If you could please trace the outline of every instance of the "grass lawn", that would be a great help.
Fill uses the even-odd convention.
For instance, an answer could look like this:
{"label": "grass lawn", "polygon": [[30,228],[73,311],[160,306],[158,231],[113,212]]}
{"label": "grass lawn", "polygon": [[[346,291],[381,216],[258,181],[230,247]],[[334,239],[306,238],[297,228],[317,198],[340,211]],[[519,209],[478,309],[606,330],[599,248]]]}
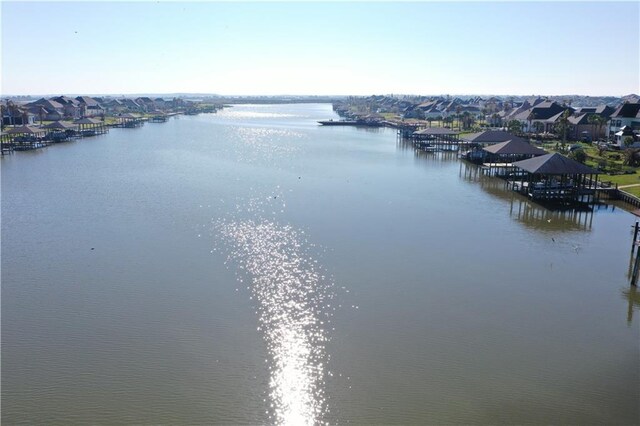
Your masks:
{"label": "grass lawn", "polygon": [[386,120],[390,120],[395,119],[399,120],[401,116],[395,113],[380,113],[381,116]]}
{"label": "grass lawn", "polygon": [[637,197],[640,197],[640,186],[635,187],[623,188],[622,190],[631,194]]}
{"label": "grass lawn", "polygon": [[620,186],[625,185],[640,184],[640,175],[636,174],[612,175],[604,174],[599,177],[599,181],[610,181],[616,183]]}

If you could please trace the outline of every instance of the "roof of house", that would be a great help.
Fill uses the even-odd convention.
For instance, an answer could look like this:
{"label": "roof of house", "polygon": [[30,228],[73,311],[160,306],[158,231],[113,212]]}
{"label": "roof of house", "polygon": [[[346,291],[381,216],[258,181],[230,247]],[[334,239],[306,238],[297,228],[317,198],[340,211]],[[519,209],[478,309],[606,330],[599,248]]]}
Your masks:
{"label": "roof of house", "polygon": [[131,106],[136,107],[140,107],[140,105],[134,100],[130,98],[124,98],[119,100],[124,105],[131,107]]}
{"label": "roof of house", "polygon": [[613,118],[640,118],[640,103],[625,103],[618,108],[611,116]]}
{"label": "roof of house", "polygon": [[558,104],[557,102],[553,101],[544,101],[531,108],[532,119],[539,120],[546,120],[555,116],[559,113],[563,112],[568,108]]}
{"label": "roof of house", "polygon": [[62,105],[77,105],[78,101],[76,99],[70,98],[66,96],[58,96],[50,99]]}
{"label": "roof of house", "polygon": [[58,102],[54,100],[50,100],[43,98],[40,99],[29,103],[24,106],[30,107],[35,106],[42,106],[49,109],[53,110],[58,109],[63,109],[64,107],[63,105]]}
{"label": "roof of house", "polygon": [[525,160],[514,162],[513,165],[530,173],[553,175],[586,174],[599,174],[600,172],[594,169],[576,161],[557,153],[552,153]]}
{"label": "roof of house", "polygon": [[94,99],[90,97],[86,96],[79,96],[75,98],[81,103],[83,103],[88,107],[93,107],[100,106],[98,102]]}
{"label": "roof of house", "polygon": [[123,104],[120,100],[116,99],[110,99],[104,102],[105,107],[106,106],[110,106],[111,107],[116,106],[120,106]]}
{"label": "roof of house", "polygon": [[546,151],[530,144],[526,141],[520,138],[514,138],[514,139],[499,143],[483,148],[483,150],[494,154],[505,155],[532,155],[537,156],[546,154]]}
{"label": "roof of house", "polygon": [[583,114],[573,115],[569,117],[568,116],[568,121],[573,125],[577,125],[592,124],[588,122],[588,116],[592,115],[594,113],[581,113]]}
{"label": "roof of house", "polygon": [[610,116],[615,110],[613,107],[603,104],[596,107],[581,107],[576,109],[576,113],[584,113],[595,114],[600,115],[606,117]]}

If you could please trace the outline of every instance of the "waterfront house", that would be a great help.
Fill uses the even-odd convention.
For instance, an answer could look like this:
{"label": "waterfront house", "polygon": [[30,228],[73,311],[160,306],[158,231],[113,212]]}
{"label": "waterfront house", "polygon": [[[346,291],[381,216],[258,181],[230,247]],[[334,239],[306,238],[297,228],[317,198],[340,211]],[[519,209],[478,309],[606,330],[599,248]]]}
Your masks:
{"label": "waterfront house", "polygon": [[122,112],[126,110],[126,106],[123,103],[123,102],[117,99],[109,99],[104,101],[103,106],[107,114],[117,114]]}
{"label": "waterfront house", "polygon": [[165,100],[162,98],[159,97],[154,99],[155,108],[158,110],[163,110],[167,107],[166,104]]}
{"label": "waterfront house", "polygon": [[35,124],[35,120],[36,116],[25,108],[22,108],[15,105],[2,105],[2,126],[16,126],[31,125]]}
{"label": "waterfront house", "polygon": [[81,110],[81,117],[94,117],[103,115],[105,111],[103,107],[94,99],[88,96],[79,96],[75,98],[79,103]]}
{"label": "waterfront house", "polygon": [[75,99],[65,96],[59,96],[50,99],[62,105],[63,112],[63,116],[66,118],[76,119],[81,117],[82,109],[79,101]]}
{"label": "waterfront house", "polygon": [[[609,124],[609,135],[611,138],[624,127],[627,126],[635,130],[640,130],[640,103],[625,103],[619,107],[611,114]],[[622,147],[620,143],[617,144]]]}
{"label": "waterfront house", "polygon": [[[615,144],[622,148],[632,147],[638,140],[638,131],[635,131],[632,127],[628,126],[624,126],[614,134],[614,140],[613,138]],[[626,144],[627,140],[631,140],[631,147]]]}
{"label": "waterfront house", "polygon": [[144,108],[133,99],[129,98],[121,98],[123,99],[119,99],[119,100],[124,108],[123,110],[130,112],[144,112]]}
{"label": "waterfront house", "polygon": [[[543,101],[514,115],[513,119],[520,121],[522,125],[523,131],[530,133],[534,132],[536,128],[543,129],[544,132],[553,132],[555,125],[564,112],[571,107],[564,106],[554,101]],[[542,126],[535,124],[540,122]]]}
{"label": "waterfront house", "polygon": [[[601,105],[597,107],[586,107],[578,108],[571,117],[568,118],[570,125],[568,139],[577,140],[593,141],[606,137],[606,126],[603,125],[608,121],[611,114],[615,111],[614,108],[606,105]],[[597,124],[592,121],[593,115],[601,117],[602,124]]]}
{"label": "waterfront house", "polygon": [[30,112],[36,116],[41,120],[45,120],[50,121],[60,120],[64,118],[64,106],[54,100],[42,98],[33,102],[27,103],[25,106],[28,110]]}
{"label": "waterfront house", "polygon": [[154,101],[151,98],[147,97],[139,97],[135,99],[135,101],[141,107],[144,112],[148,112],[156,109]]}

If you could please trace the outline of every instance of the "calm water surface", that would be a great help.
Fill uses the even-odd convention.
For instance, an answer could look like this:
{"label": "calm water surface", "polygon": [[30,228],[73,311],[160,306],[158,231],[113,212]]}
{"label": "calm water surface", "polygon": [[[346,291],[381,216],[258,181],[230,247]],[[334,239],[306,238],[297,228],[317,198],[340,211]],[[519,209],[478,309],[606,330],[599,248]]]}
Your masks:
{"label": "calm water surface", "polygon": [[137,129],[113,129],[110,134],[2,158],[2,419],[4,424],[299,424],[303,423],[406,424],[635,424],[639,423],[639,312],[629,305],[628,279],[631,215],[610,205],[591,213],[552,213],[504,190],[502,182],[485,178],[448,153],[418,154],[397,140],[394,130],[317,126],[316,119],[336,118],[329,105],[237,105],[214,115],[185,116]]}

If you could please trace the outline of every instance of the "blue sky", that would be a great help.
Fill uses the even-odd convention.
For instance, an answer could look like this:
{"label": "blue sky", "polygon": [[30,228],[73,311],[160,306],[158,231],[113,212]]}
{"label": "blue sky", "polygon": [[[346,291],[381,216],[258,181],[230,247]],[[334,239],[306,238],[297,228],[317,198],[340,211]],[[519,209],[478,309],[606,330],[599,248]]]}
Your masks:
{"label": "blue sky", "polygon": [[552,95],[573,94],[618,96],[640,92],[640,2],[532,2],[446,2],[350,2],[259,2],[247,3],[213,2],[178,3],[170,2],[2,2],[2,69],[1,93],[6,94],[107,94],[199,92],[232,95],[319,94],[477,94]]}

